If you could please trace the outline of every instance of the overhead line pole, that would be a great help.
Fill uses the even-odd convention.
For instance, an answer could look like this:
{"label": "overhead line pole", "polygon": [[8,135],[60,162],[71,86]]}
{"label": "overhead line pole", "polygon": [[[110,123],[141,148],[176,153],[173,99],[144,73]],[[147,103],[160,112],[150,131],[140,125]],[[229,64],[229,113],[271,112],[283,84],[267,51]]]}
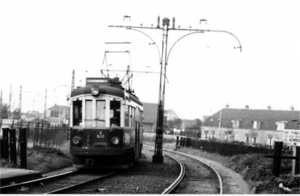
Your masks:
{"label": "overhead line pole", "polygon": [[[239,48],[242,52],[242,47],[238,38],[233,34],[227,31],[219,30],[197,29],[191,29],[193,28],[188,29],[179,27],[175,29],[175,18],[173,18],[173,23],[172,28],[169,28],[169,24],[170,20],[167,18],[163,18],[163,27],[160,27],[160,19],[158,16],[158,23],[156,27],[152,27],[140,26],[123,26],[121,25],[117,26],[113,25],[109,25],[109,27],[125,28],[128,30],[135,30],[144,34],[153,41],[153,39],[149,36],[143,32],[135,29],[163,30],[162,47],[160,58],[161,71],[160,77],[159,94],[158,109],[157,113],[156,136],[155,145],[155,149],[152,161],[156,163],[163,163],[163,157],[162,153],[163,147],[163,137],[164,115],[165,91],[165,85],[166,77],[162,82],[162,75],[166,76],[166,67],[168,63],[168,59],[171,51],[176,43],[186,36],[196,33],[212,32],[216,32],[227,33],[231,35],[236,38],[239,43],[239,47],[234,47],[235,49]],[[167,48],[168,38],[168,30],[187,31],[192,31],[195,33],[190,33],[182,37],[173,44],[169,52],[168,52]]]}

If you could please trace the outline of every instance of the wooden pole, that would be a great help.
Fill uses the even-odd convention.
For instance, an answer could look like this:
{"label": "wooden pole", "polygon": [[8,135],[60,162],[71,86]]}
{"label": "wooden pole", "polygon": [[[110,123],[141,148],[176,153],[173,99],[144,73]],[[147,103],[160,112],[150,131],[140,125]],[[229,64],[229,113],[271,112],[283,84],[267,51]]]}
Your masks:
{"label": "wooden pole", "polygon": [[3,133],[3,136],[1,148],[1,154],[2,158],[7,159],[8,159],[9,155],[9,144],[8,146],[9,141],[8,136],[8,132],[9,128],[4,128],[2,129]]}
{"label": "wooden pole", "polygon": [[274,148],[274,152],[273,167],[273,175],[277,177],[280,175],[281,158],[282,149],[283,145],[283,142],[275,142]]}
{"label": "wooden pole", "polygon": [[10,162],[16,165],[17,163],[16,145],[16,129],[10,129],[9,133],[10,131]]}
{"label": "wooden pole", "polygon": [[27,169],[27,145],[26,130],[27,132],[26,128],[19,128],[19,135],[20,151],[20,167],[24,169]]}

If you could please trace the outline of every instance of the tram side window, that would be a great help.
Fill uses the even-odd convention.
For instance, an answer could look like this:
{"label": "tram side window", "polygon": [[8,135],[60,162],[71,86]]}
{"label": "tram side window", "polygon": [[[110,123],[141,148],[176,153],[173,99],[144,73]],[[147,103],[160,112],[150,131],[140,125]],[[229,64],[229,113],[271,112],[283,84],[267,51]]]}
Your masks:
{"label": "tram side window", "polygon": [[76,101],[74,101],[73,104],[73,126],[82,126],[82,101],[80,100]]}
{"label": "tram side window", "polygon": [[125,105],[123,105],[124,117],[124,122],[125,120],[124,125],[125,127],[129,127],[129,106]]}
{"label": "tram side window", "polygon": [[119,101],[111,101],[110,104],[110,126],[120,126],[120,110],[121,102]]}
{"label": "tram side window", "polygon": [[135,108],[133,107],[131,107],[131,116],[130,114],[131,120],[131,126],[133,127],[137,126],[135,124]]}

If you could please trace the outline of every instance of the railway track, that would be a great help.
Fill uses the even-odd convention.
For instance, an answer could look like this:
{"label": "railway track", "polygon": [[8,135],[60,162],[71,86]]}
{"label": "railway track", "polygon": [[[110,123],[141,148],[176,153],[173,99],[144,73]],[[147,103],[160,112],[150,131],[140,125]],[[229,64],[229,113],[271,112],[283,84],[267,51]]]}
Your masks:
{"label": "railway track", "polygon": [[[180,174],[173,184],[165,190],[162,194],[174,193],[183,194],[223,194],[223,189],[222,180],[220,174],[212,166],[201,160],[196,157],[186,154],[179,152],[164,149],[165,155],[173,159],[178,162],[181,166],[181,170]],[[146,146],[149,147],[151,146]]]}
{"label": "railway track", "polygon": [[201,160],[196,157],[186,154],[174,151],[168,150],[164,150],[166,155],[172,156],[182,162],[186,167],[186,176],[173,192],[177,194],[223,194],[223,183],[220,174],[213,167]]}
{"label": "railway track", "polygon": [[72,189],[77,189],[89,183],[94,183],[92,182],[98,181],[107,177],[111,176],[117,172],[112,171],[110,172],[95,173],[91,174],[92,173],[86,173],[75,171],[71,171],[60,174],[34,180],[6,186],[1,187],[0,192],[3,193],[10,193],[15,194],[19,193],[28,194],[53,194],[64,193],[74,190]]}

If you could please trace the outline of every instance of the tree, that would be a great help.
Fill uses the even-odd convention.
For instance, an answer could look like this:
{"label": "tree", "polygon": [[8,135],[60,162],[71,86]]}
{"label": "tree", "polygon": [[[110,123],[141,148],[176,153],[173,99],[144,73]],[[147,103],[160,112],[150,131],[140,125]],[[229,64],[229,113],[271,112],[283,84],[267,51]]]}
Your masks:
{"label": "tree", "polygon": [[2,104],[1,113],[2,115],[2,119],[8,119],[9,117],[9,110],[10,106],[7,104]]}
{"label": "tree", "polygon": [[179,129],[181,129],[182,124],[182,120],[179,118],[174,118],[176,119],[169,120],[167,124],[167,129],[171,131],[172,133],[174,128]]}
{"label": "tree", "polygon": [[21,113],[19,108],[15,108],[17,109],[14,109],[13,114],[13,119],[21,119]]}

